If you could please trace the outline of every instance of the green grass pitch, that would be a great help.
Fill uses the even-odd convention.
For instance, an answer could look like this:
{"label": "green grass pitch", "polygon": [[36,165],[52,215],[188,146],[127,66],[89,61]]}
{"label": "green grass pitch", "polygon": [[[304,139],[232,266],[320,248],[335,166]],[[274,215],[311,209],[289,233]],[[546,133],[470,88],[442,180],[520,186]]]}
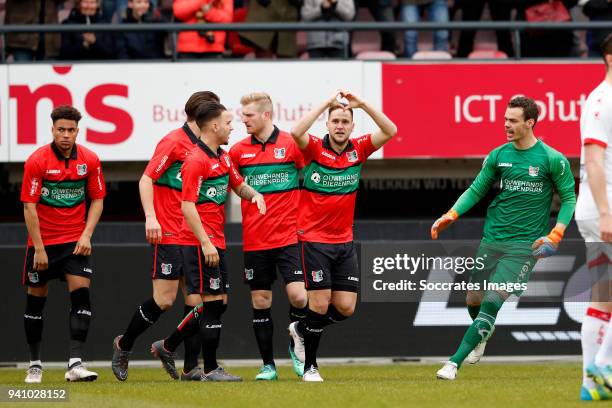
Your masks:
{"label": "green grass pitch", "polygon": [[[269,407],[273,408],[296,407],[322,408],[385,407],[508,407],[512,408],[586,406],[578,400],[582,369],[578,363],[498,364],[482,364],[462,368],[455,382],[436,381],[435,374],[440,365],[403,364],[376,366],[333,365],[320,367],[325,383],[301,383],[289,367],[279,367],[279,381],[267,383],[253,381],[258,368],[228,368],[230,372],[241,376],[246,380],[242,383],[183,383],[171,380],[161,368],[131,368],[127,382],[117,382],[109,368],[96,369],[100,376],[97,382],[67,384],[63,378],[64,371],[56,369],[45,370],[42,385],[34,388],[67,388],[69,392],[69,403],[24,403],[8,404],[0,401],[0,408],[7,406],[24,407],[28,406],[87,407],[115,407],[138,408],[173,407]],[[23,387],[24,370],[0,369],[0,387]],[[590,404],[609,405],[605,401]]]}

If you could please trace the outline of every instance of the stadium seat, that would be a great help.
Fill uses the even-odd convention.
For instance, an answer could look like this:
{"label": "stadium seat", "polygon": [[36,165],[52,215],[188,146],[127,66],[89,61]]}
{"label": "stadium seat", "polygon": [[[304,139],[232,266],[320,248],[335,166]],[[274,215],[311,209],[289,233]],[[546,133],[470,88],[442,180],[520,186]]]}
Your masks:
{"label": "stadium seat", "polygon": [[452,59],[452,55],[448,52],[444,51],[417,51],[412,57],[412,59],[419,60],[443,60]]}
{"label": "stadium seat", "polygon": [[492,51],[498,50],[497,43],[494,41],[475,41],[473,49],[474,51],[478,51],[485,50],[489,51],[494,50]]}
{"label": "stadium seat", "polygon": [[[254,52],[254,49],[243,44],[240,39],[238,32],[234,31],[228,32],[228,44],[230,51],[231,49],[232,56],[236,57],[245,56],[250,53]],[[233,22],[244,22],[246,18],[247,14],[247,8],[238,8],[234,10],[233,18]]]}
{"label": "stadium seat", "polygon": [[358,53],[355,58],[359,60],[392,60],[396,59],[395,54],[387,51],[363,51]]}
{"label": "stadium seat", "polygon": [[506,59],[508,58],[507,54],[501,51],[493,50],[476,50],[471,52],[468,56],[469,59]]}

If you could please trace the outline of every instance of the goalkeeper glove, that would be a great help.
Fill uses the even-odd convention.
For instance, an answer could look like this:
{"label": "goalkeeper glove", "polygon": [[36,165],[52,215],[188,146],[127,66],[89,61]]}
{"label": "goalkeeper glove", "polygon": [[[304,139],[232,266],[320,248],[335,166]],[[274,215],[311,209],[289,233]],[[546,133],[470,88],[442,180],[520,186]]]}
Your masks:
{"label": "goalkeeper glove", "polygon": [[532,248],[532,255],[537,259],[549,257],[555,254],[557,250],[558,246],[564,235],[564,231],[557,227],[556,227],[546,236],[540,237],[533,243]]}
{"label": "goalkeeper glove", "polygon": [[457,220],[459,216],[456,210],[451,209],[441,217],[437,219],[434,223],[431,228],[431,238],[435,241],[438,237],[439,232],[443,231],[455,221]]}

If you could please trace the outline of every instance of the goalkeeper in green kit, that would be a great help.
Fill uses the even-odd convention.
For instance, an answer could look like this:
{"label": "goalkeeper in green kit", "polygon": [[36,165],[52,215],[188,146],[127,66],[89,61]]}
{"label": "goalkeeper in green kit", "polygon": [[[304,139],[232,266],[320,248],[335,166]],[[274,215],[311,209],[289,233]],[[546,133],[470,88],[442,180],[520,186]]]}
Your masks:
{"label": "goalkeeper in green kit", "polygon": [[[573,178],[568,160],[560,153],[536,138],[533,131],[538,117],[538,107],[532,98],[514,97],[508,104],[504,117],[506,134],[508,142],[490,152],[474,182],[460,197],[450,210],[436,221],[431,228],[432,239],[437,239],[440,232],[445,229],[484,197],[495,182],[500,181],[500,191],[488,208],[482,240],[476,256],[484,259],[484,268],[473,270],[469,281],[479,283],[480,291],[468,291],[466,300],[468,311],[473,321],[467,330],[457,350],[437,373],[437,379],[455,380],[458,369],[464,361],[474,364],[482,357],[486,343],[493,332],[497,313],[510,294],[521,295],[537,259],[553,255],[556,251],[574,211],[576,201]],[[556,224],[552,231],[548,231],[553,188],[557,190],[562,201]],[[483,285],[484,281],[498,288],[512,288],[507,290],[488,290]]]}

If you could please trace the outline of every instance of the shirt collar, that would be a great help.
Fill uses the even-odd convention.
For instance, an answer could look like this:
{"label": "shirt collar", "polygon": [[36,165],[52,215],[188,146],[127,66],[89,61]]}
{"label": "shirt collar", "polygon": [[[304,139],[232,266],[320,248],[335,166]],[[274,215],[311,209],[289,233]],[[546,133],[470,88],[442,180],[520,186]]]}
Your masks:
{"label": "shirt collar", "polygon": [[212,151],[212,149],[202,141],[201,140],[197,140],[197,146],[202,150],[211,158],[221,159],[220,158],[224,152],[220,147],[218,148],[216,153]]}
{"label": "shirt collar", "polygon": [[189,126],[187,122],[185,122],[182,128],[183,130],[187,135],[193,144],[195,144],[200,140],[193,132]]}
{"label": "shirt collar", "polygon": [[[61,161],[66,160],[66,156],[65,158],[62,153],[56,145],[55,142],[51,142],[51,148],[54,154],[56,155],[57,159]],[[77,158],[77,144],[75,143],[72,150],[69,158],[68,159],[72,160],[76,160]]]}
{"label": "shirt collar", "polygon": [[280,132],[278,128],[275,125],[273,131],[268,139],[263,143],[253,135],[251,135],[251,144],[254,145],[259,144],[263,146],[266,144],[270,143],[275,144],[277,140],[278,136]]}
{"label": "shirt collar", "polygon": [[348,143],[340,154],[337,153],[332,147],[329,140],[330,139],[329,134],[326,134],[323,139],[322,146],[327,149],[331,151],[338,156],[341,155],[350,149],[351,149],[355,148],[351,140],[349,139]]}

